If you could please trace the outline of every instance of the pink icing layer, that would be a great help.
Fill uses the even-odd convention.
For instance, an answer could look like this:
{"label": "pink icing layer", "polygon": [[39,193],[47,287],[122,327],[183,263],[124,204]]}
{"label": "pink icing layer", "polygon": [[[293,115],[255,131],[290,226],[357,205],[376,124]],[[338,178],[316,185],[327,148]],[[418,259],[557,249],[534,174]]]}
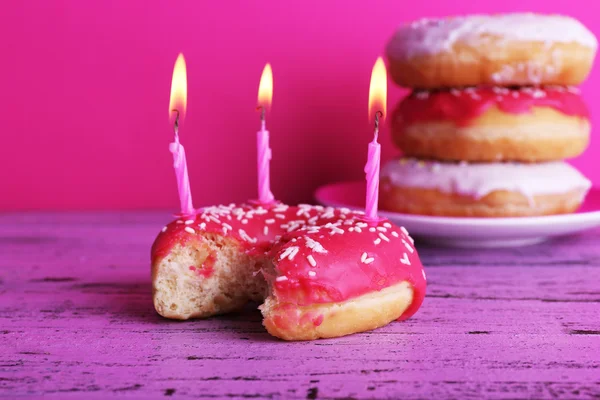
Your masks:
{"label": "pink icing layer", "polygon": [[174,245],[186,243],[191,240],[201,241],[203,233],[216,233],[236,239],[247,253],[268,255],[275,265],[276,276],[264,276],[272,283],[275,295],[279,301],[301,306],[320,303],[339,302],[377,291],[407,280],[414,289],[413,302],[400,319],[406,319],[413,315],[423,302],[426,286],[425,273],[412,240],[404,228],[399,228],[386,219],[375,222],[367,222],[362,214],[345,209],[337,209],[306,205],[290,206],[281,204],[265,205],[232,205],[206,208],[194,217],[178,219],[166,226],[156,239],[152,248],[152,263],[168,255]]}
{"label": "pink icing layer", "polygon": [[485,113],[490,107],[495,106],[505,113],[512,114],[523,114],[530,113],[533,107],[548,107],[569,116],[575,116],[583,118],[589,118],[588,108],[576,89],[572,88],[554,87],[534,88],[528,87],[520,88],[478,87],[477,88],[455,89],[434,92],[420,91],[414,92],[400,102],[395,112],[394,118],[395,122],[407,125],[423,122],[446,121],[451,121],[460,126],[467,126],[471,121]]}

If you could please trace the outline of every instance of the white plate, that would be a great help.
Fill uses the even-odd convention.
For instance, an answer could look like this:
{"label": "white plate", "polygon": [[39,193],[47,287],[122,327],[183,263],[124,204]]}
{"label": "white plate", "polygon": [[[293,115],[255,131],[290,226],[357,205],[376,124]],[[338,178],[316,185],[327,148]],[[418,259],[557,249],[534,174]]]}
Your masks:
{"label": "white plate", "polygon": [[[592,188],[579,212],[571,214],[534,217],[499,218],[478,218],[444,217],[405,214],[382,211],[378,214],[387,218],[398,225],[403,226],[414,236],[433,243],[455,247],[503,247],[529,245],[541,242],[552,237],[576,233],[592,228],[600,226],[600,190]],[[341,182],[320,187],[315,193],[316,200],[325,206],[344,207],[361,210],[364,206],[365,182]]]}

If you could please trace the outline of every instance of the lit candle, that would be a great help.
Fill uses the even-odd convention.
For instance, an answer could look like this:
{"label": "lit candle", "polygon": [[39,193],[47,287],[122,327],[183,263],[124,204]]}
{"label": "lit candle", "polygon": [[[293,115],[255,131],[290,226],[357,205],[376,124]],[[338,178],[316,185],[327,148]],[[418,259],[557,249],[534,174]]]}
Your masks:
{"label": "lit candle", "polygon": [[263,71],[259,85],[258,100],[258,107],[261,111],[261,129],[257,133],[257,161],[258,183],[258,199],[260,203],[268,204],[274,202],[274,197],[270,189],[270,161],[272,156],[272,152],[269,146],[269,133],[266,129],[265,114],[267,109],[271,106],[273,87],[273,79],[271,66],[267,63]]}
{"label": "lit candle", "polygon": [[170,118],[174,118],[174,142],[169,145],[169,149],[173,155],[174,165],[176,176],[181,209],[181,214],[194,214],[194,209],[192,203],[192,199],[186,159],[184,147],[181,144],[179,138],[179,122],[185,115],[187,100],[187,81],[185,59],[180,53],[175,63],[172,80],[169,109],[169,114]]}
{"label": "lit candle", "polygon": [[366,175],[367,184],[365,214],[367,218],[374,220],[378,219],[377,213],[378,209],[380,163],[381,147],[378,142],[379,126],[385,116],[386,108],[387,86],[387,79],[385,66],[382,59],[378,58],[373,68],[371,78],[369,94],[369,119],[374,116],[375,126],[373,141],[368,144],[368,159],[364,171]]}

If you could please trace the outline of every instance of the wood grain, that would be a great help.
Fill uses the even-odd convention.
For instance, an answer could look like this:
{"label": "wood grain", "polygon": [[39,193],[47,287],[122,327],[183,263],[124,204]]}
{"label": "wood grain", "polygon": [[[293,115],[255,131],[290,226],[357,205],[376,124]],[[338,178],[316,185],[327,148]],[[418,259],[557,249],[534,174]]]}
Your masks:
{"label": "wood grain", "polygon": [[160,318],[152,308],[149,269],[149,249],[156,233],[171,216],[158,213],[121,213],[20,214],[0,216],[0,397],[105,398],[109,397],[152,398],[158,397],[307,399],[398,398],[408,399],[551,398],[569,399],[600,398],[600,229],[530,247],[495,250],[463,250],[436,248],[416,242],[428,275],[428,294],[422,309],[409,321],[392,324],[376,331],[337,339],[291,344],[271,338],[262,327],[260,316],[251,306],[243,313],[201,321],[175,322]]}

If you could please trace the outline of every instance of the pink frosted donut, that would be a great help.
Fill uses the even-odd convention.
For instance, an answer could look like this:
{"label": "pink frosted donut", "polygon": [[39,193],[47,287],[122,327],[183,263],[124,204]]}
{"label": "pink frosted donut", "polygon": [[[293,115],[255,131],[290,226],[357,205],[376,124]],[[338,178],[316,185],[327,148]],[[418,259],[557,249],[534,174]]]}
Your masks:
{"label": "pink frosted donut", "polygon": [[590,126],[588,109],[576,88],[553,87],[527,88],[481,87],[473,88],[414,92],[400,101],[392,117],[392,137],[405,156],[439,160],[479,162],[506,161],[533,162],[559,160],[579,156],[589,144]]}
{"label": "pink frosted donut", "polygon": [[597,46],[597,39],[583,24],[573,18],[557,15],[544,15],[529,13],[512,13],[493,15],[475,15],[436,19],[424,19],[400,26],[389,42],[386,49],[391,77],[398,85],[424,89],[472,86],[487,84],[507,86],[518,85],[577,85],[584,81],[591,69]]}
{"label": "pink frosted donut", "polygon": [[248,301],[264,302],[261,307],[265,326],[272,335],[287,340],[305,340],[340,336],[377,328],[397,319],[405,319],[414,314],[422,303],[425,291],[425,274],[412,239],[405,230],[385,220],[376,222],[366,221],[362,213],[311,205],[289,206],[281,204],[265,205],[231,205],[206,208],[193,217],[177,219],[165,227],[158,236],[152,248],[153,299],[157,312],[165,317],[177,319],[202,318],[241,309]]}

